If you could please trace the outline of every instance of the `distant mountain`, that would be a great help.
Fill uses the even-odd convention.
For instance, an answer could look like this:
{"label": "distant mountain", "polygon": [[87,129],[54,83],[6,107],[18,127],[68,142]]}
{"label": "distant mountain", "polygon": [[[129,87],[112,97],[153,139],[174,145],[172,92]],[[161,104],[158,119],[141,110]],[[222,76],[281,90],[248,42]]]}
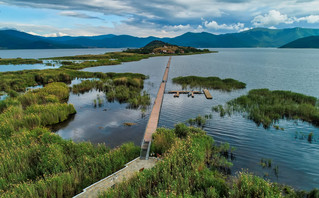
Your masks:
{"label": "distant mountain", "polygon": [[169,40],[167,42],[178,45],[187,46],[207,48],[212,47],[218,48],[247,47],[278,47],[290,42],[299,38],[310,36],[319,36],[319,29],[291,28],[293,29],[275,29],[258,28],[250,30],[236,33],[217,35],[212,34],[203,32],[204,33],[187,33]]}
{"label": "distant mountain", "polygon": [[155,40],[159,40],[165,42],[180,46],[188,46],[204,48],[228,48],[251,47],[279,47],[300,38],[312,36],[319,36],[319,29],[294,28],[288,29],[276,29],[256,28],[250,30],[237,33],[233,33],[217,35],[205,32],[199,33],[191,33],[189,32],[173,38],[162,38],[152,37],[142,38],[126,35],[112,35],[112,34],[96,36],[87,36],[73,37],[69,36],[59,37],[46,37],[36,36],[14,30],[0,30],[0,49],[33,49],[56,48],[87,48],[91,47],[106,48],[139,48],[144,46],[150,42]]}
{"label": "distant mountain", "polygon": [[81,47],[79,46],[71,45],[47,40],[45,37],[36,36],[22,32],[14,30],[1,30],[0,33],[0,49],[49,49],[68,48],[72,48]]}
{"label": "distant mountain", "polygon": [[310,37],[301,38],[284,45],[279,48],[319,48],[319,36],[308,36]]}

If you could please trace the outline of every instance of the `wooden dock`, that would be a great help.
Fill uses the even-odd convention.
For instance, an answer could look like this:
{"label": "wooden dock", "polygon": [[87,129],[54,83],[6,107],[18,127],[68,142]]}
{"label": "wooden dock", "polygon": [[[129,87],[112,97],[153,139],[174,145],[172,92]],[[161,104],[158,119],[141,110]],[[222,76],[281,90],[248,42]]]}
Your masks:
{"label": "wooden dock", "polygon": [[141,147],[141,151],[140,158],[142,159],[146,159],[146,161],[149,157],[150,145],[151,145],[152,137],[153,133],[155,133],[157,128],[160,115],[161,108],[165,90],[166,84],[168,77],[169,68],[170,68],[171,57],[170,57],[166,67],[162,81],[160,85],[158,93],[153,106],[146,128],[142,142]]}
{"label": "wooden dock", "polygon": [[203,90],[203,91],[207,99],[212,99],[213,98],[209,91],[206,89]]}
{"label": "wooden dock", "polygon": [[168,91],[168,94],[174,94],[174,97],[179,97],[180,94],[188,94],[188,96],[192,96],[190,97],[194,98],[194,94],[201,94],[204,92],[200,91]]}

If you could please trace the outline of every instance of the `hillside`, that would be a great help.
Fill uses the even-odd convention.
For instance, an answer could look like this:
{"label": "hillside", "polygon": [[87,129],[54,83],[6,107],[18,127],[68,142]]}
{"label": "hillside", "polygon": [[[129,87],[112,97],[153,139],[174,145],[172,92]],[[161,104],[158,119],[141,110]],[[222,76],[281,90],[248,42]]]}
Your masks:
{"label": "hillside", "polygon": [[319,36],[319,29],[294,28],[288,29],[276,29],[257,28],[237,33],[233,33],[217,35],[205,32],[199,33],[191,33],[189,32],[179,36],[171,38],[165,38],[149,37],[143,38],[126,35],[113,35],[111,34],[95,36],[87,36],[73,37],[69,36],[57,37],[46,37],[36,36],[14,30],[0,30],[0,49],[37,49],[72,48],[87,48],[91,47],[104,48],[139,48],[144,46],[152,41],[157,40],[180,46],[188,46],[200,48],[228,48],[251,47],[279,47],[300,38],[311,36]]}
{"label": "hillside", "polygon": [[319,48],[319,36],[308,36],[310,37],[301,38],[284,45],[279,48]]}

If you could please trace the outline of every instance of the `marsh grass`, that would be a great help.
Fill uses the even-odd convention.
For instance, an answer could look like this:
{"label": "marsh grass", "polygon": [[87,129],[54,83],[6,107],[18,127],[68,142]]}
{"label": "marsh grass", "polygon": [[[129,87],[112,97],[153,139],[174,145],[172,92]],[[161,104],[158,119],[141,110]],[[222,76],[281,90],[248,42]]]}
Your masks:
{"label": "marsh grass", "polygon": [[0,58],[0,65],[13,65],[30,64],[34,64],[43,63],[43,61],[36,59],[31,59],[15,58],[8,58],[4,59]]}
{"label": "marsh grass", "polygon": [[208,115],[203,116],[199,115],[195,118],[191,119],[193,118],[187,120],[186,123],[187,123],[191,126],[195,126],[196,125],[198,127],[204,127],[206,123],[206,122],[208,119],[212,119],[212,115],[210,114]]}
{"label": "marsh grass", "polygon": [[69,140],[65,140],[43,127],[58,123],[67,119],[70,115],[76,113],[73,105],[65,103],[69,95],[69,89],[67,85],[63,83],[51,83],[40,89],[29,91],[14,98],[10,97],[0,102],[0,191],[1,197],[71,197],[82,191],[82,189],[120,169],[128,162],[135,158],[139,155],[139,148],[130,142],[112,150],[103,145],[94,146],[90,143],[86,142],[80,143],[75,143]]}
{"label": "marsh grass", "polygon": [[[287,186],[282,186],[259,177],[244,171],[239,173],[235,176],[225,174],[222,170],[231,166],[231,162],[224,157],[223,152],[231,150],[229,144],[217,145],[212,138],[206,135],[205,132],[197,128],[187,126],[183,124],[177,124],[174,129],[159,128],[155,134],[154,132],[151,148],[151,153],[156,156],[161,156],[161,160],[151,169],[146,169],[142,172],[138,173],[132,178],[117,185],[100,195],[100,197],[217,197],[243,198],[248,197],[304,197],[308,195],[305,191],[297,192]],[[319,190],[312,190],[309,195],[315,194]]]}
{"label": "marsh grass", "polygon": [[12,90],[20,92],[25,92],[26,88],[35,86],[40,85],[45,85],[54,82],[58,82],[71,83],[72,80],[78,78],[107,78],[107,74],[100,73],[98,72],[96,73],[77,71],[61,69],[47,69],[45,70],[27,70],[11,72],[0,72],[0,91],[4,91],[8,92],[8,91]]}
{"label": "marsh grass", "polygon": [[187,76],[183,77],[176,77],[172,79],[173,83],[175,83],[181,85],[185,88],[189,86],[191,88],[201,88],[216,89],[226,91],[230,91],[238,89],[244,89],[246,86],[246,84],[242,82],[229,78],[225,79],[221,79],[218,77],[208,77],[190,76]]}
{"label": "marsh grass", "polygon": [[318,99],[314,97],[288,91],[271,91],[267,89],[256,89],[249,91],[248,95],[241,96],[235,99],[228,102],[225,107],[221,106],[221,105],[213,107],[213,111],[220,112],[220,115],[223,116],[228,112],[230,116],[234,112],[246,113],[248,118],[254,121],[258,126],[262,124],[264,128],[269,128],[272,124],[276,123],[281,119],[290,119],[306,121],[316,126],[319,126],[319,110],[317,104]]}
{"label": "marsh grass", "polygon": [[[72,86],[72,92],[76,94],[80,93],[84,93],[89,91],[93,89],[100,91],[105,92],[108,103],[109,102],[117,101],[121,103],[128,103],[128,108],[132,108],[134,109],[141,108],[142,110],[146,109],[150,104],[150,95],[145,91],[141,92],[144,86],[144,79],[146,79],[146,76],[138,74],[125,73],[123,74],[108,74],[108,78],[106,78],[99,80],[87,80],[83,81],[79,84]],[[99,97],[93,101],[95,107],[100,106],[101,98]]]}

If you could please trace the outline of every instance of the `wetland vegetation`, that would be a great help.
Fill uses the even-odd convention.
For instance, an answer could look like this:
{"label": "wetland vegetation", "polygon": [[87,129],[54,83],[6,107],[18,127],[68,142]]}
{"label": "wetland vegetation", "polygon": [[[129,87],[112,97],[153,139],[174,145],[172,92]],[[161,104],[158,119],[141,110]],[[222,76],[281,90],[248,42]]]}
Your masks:
{"label": "wetland vegetation", "polygon": [[12,90],[22,92],[26,90],[26,88],[41,85],[43,85],[54,82],[59,82],[70,83],[73,79],[80,78],[106,78],[108,74],[98,73],[86,72],[70,70],[62,69],[49,69],[45,70],[27,70],[11,72],[0,72],[0,91],[6,91]]}
{"label": "wetland vegetation", "polygon": [[281,119],[299,119],[310,123],[316,126],[319,126],[319,116],[318,99],[314,97],[288,91],[271,91],[267,89],[257,89],[249,91],[248,95],[241,96],[235,99],[230,101],[226,104],[225,108],[220,105],[216,107],[213,107],[213,110],[220,112],[221,116],[226,112],[230,115],[234,112],[245,112],[248,118],[254,121],[258,125],[262,124],[265,128],[269,128],[272,124],[276,123]]}
{"label": "wetland vegetation", "polygon": [[[98,80],[87,80],[83,81],[79,84],[73,85],[72,90],[73,93],[84,93],[94,89],[105,92],[107,100],[111,102],[115,100],[121,103],[128,103],[130,108],[137,108],[141,107],[142,110],[147,108],[150,104],[150,98],[149,94],[145,91],[141,94],[146,76],[138,74],[126,74],[126,77],[122,74],[115,74],[110,78],[106,78]],[[95,106],[100,105],[100,98],[94,102]]]}
{"label": "wetland vegetation", "polygon": [[232,164],[226,154],[230,153],[230,146],[217,145],[212,138],[206,135],[205,132],[197,128],[187,126],[183,124],[177,124],[174,129],[159,128],[153,136],[151,151],[154,155],[163,156],[154,168],[142,171],[132,178],[116,186],[99,197],[229,197],[233,198],[244,197],[314,197],[318,196],[319,191],[315,189],[309,193],[302,191],[298,192],[289,187],[270,182],[247,172],[243,172],[239,173],[235,176],[228,175],[226,171]]}
{"label": "wetland vegetation", "polygon": [[229,78],[225,79],[221,79],[218,77],[208,77],[190,76],[186,76],[184,77],[176,77],[172,79],[173,83],[175,83],[181,85],[186,88],[186,87],[195,88],[220,89],[219,90],[227,91],[230,91],[238,89],[244,89],[246,86],[246,84],[242,82]]}
{"label": "wetland vegetation", "polygon": [[111,150],[104,145],[93,146],[90,142],[76,143],[69,140],[64,140],[44,127],[64,121],[76,112],[72,104],[65,103],[69,96],[69,87],[65,84],[60,82],[48,84],[43,88],[29,91],[24,94],[17,94],[16,97],[10,97],[0,102],[0,195],[4,197],[70,197],[82,191],[82,189],[104,177],[122,168],[124,164],[137,157],[139,153],[139,148],[130,143],[125,144],[115,149]]}
{"label": "wetland vegetation", "polygon": [[34,64],[43,63],[43,61],[41,60],[35,59],[31,59],[15,58],[8,58],[4,59],[0,58],[0,65],[13,65],[30,64]]}

